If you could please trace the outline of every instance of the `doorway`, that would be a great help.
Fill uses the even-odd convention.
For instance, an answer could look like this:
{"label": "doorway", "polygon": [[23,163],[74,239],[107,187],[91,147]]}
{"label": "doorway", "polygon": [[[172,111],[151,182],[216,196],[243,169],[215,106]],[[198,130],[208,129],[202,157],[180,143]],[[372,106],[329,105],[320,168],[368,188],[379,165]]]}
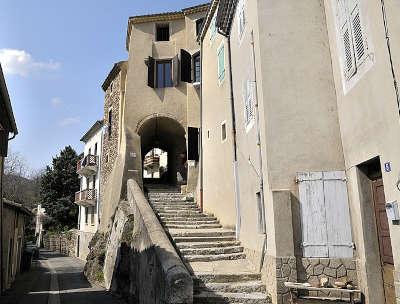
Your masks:
{"label": "doorway", "polygon": [[[362,174],[365,178],[362,183],[364,202],[364,221],[370,223],[363,227],[370,236],[366,241],[368,246],[373,252],[368,253],[367,263],[369,268],[368,272],[377,274],[381,273],[379,280],[380,281],[382,300],[385,299],[385,304],[395,304],[395,292],[393,271],[394,267],[388,217],[386,213],[386,201],[380,161],[380,157],[376,157],[358,166]],[[377,294],[378,290],[370,291]],[[373,255],[376,258],[373,260]],[[373,264],[377,265],[374,268]]]}
{"label": "doorway", "polygon": [[384,287],[385,299],[386,304],[395,304],[395,294],[394,279],[393,275],[394,267],[393,255],[392,250],[390,234],[388,218],[387,217],[385,204],[386,204],[383,181],[382,178],[380,178],[372,182],[372,187],[375,215],[379,246],[382,270],[382,275]]}

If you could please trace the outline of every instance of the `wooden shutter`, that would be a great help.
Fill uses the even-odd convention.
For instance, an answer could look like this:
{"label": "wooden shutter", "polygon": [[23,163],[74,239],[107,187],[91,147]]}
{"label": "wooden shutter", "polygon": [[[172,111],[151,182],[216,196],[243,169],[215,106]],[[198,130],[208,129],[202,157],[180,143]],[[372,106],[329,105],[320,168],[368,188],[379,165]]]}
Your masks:
{"label": "wooden shutter", "polygon": [[335,171],[331,172],[323,172],[324,184],[324,192],[326,212],[328,249],[329,257],[349,258],[353,257],[353,248],[351,228],[351,223],[349,210],[347,186],[345,172],[341,171]]}
{"label": "wooden shutter", "polygon": [[298,173],[299,191],[299,196],[301,207],[301,215],[304,256],[311,257],[349,258],[353,256],[353,248],[347,189],[344,171],[334,171],[332,172],[316,172]]}
{"label": "wooden shutter", "polygon": [[189,52],[185,51],[186,50],[181,49],[181,81],[189,83],[193,82],[192,81],[191,73],[192,69],[192,57]]}
{"label": "wooden shutter", "polygon": [[199,130],[198,128],[188,127],[188,160],[192,160],[199,161]]}
{"label": "wooden shutter", "polygon": [[367,44],[365,38],[364,30],[362,25],[360,13],[360,9],[358,4],[355,4],[355,5],[351,12],[350,19],[353,39],[354,47],[355,58],[356,60],[357,66],[362,63],[362,61],[365,57],[367,54]]}
{"label": "wooden shutter", "polygon": [[148,86],[152,88],[155,88],[155,61],[153,57],[149,56],[147,61],[148,71]]}
{"label": "wooden shutter", "polygon": [[327,236],[327,230],[326,219],[322,173],[323,172],[310,172],[306,173],[298,173],[299,191],[299,196],[301,208],[302,229],[304,257],[328,257]]}
{"label": "wooden shutter", "polygon": [[178,86],[179,82],[179,64],[178,55],[172,59],[172,68],[173,86]]}
{"label": "wooden shutter", "polygon": [[346,78],[349,78],[355,74],[356,70],[356,65],[354,53],[354,49],[351,28],[348,19],[344,24],[341,29],[341,36],[343,47],[343,51],[344,69]]}

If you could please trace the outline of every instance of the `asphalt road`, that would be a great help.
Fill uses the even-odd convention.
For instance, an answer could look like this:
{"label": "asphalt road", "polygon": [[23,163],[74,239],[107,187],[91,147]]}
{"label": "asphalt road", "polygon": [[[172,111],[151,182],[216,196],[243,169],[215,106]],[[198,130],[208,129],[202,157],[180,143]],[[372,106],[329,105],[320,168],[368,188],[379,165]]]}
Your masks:
{"label": "asphalt road", "polygon": [[54,253],[42,251],[39,261],[34,261],[31,271],[24,273],[18,277],[11,290],[7,291],[5,296],[0,297],[0,304],[106,304],[123,304],[123,302],[114,297],[102,288],[90,285],[83,275],[82,271],[84,266],[84,262],[78,259],[64,256]]}

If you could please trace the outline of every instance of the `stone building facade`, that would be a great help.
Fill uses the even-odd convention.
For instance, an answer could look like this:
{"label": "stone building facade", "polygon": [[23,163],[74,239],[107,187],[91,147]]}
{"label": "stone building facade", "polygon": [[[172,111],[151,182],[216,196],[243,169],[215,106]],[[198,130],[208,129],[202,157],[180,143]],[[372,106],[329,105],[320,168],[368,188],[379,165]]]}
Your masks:
{"label": "stone building facade", "polygon": [[[330,280],[351,280],[363,291],[367,303],[398,303],[399,233],[397,216],[387,217],[385,208],[396,208],[400,195],[398,188],[399,160],[399,95],[396,85],[400,70],[398,18],[400,7],[396,1],[285,1],[276,2],[243,0],[237,1],[214,0],[211,5],[202,34],[202,140],[204,209],[215,214],[226,225],[235,227],[238,237],[255,265],[263,265],[265,273],[264,280],[276,303],[285,303],[289,294],[283,283],[287,280],[316,284],[322,276]],[[227,175],[224,191],[220,191],[220,171]]]}
{"label": "stone building facade", "polygon": [[[107,182],[119,152],[119,147],[122,134],[122,121],[125,97],[125,82],[126,78],[127,62],[123,61],[115,64],[102,86],[105,93],[104,108],[104,115],[103,119],[104,123],[104,131],[102,161],[101,170],[101,181],[102,189]],[[101,192],[101,197],[104,195]]]}

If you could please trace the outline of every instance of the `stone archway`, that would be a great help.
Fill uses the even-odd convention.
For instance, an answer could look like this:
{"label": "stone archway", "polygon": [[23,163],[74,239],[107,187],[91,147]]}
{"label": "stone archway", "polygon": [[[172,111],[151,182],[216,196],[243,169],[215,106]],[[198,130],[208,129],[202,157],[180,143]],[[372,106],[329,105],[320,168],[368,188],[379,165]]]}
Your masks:
{"label": "stone archway", "polygon": [[[146,154],[155,148],[168,152],[168,165],[165,182],[169,184],[182,184],[186,183],[187,175],[185,164],[187,157],[186,147],[185,130],[183,126],[173,118],[156,115],[158,116],[153,116],[141,122],[138,126],[137,133],[140,137],[141,141],[141,146],[142,164],[144,162]],[[142,165],[142,178],[143,177],[144,165]],[[147,180],[144,183],[153,181]]]}

